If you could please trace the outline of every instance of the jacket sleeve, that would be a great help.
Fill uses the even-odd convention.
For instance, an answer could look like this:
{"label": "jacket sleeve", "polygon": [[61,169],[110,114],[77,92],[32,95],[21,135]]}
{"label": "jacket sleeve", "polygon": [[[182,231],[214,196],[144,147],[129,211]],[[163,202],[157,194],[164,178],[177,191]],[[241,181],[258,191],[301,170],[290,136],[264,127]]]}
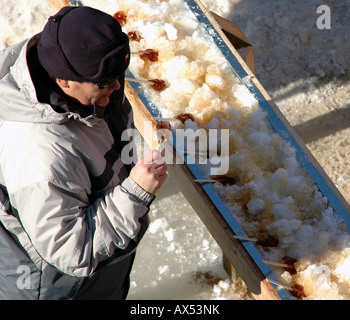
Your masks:
{"label": "jacket sleeve", "polygon": [[146,192],[128,177],[122,184],[109,191],[88,206],[85,192],[80,186],[67,182],[63,182],[58,179],[38,182],[21,189],[11,195],[13,205],[20,214],[20,220],[33,245],[44,260],[66,274],[81,277],[87,276],[94,272],[100,262],[106,260],[112,256],[121,259],[133,251],[141,239],[149,223],[148,215],[149,205],[153,197]]}

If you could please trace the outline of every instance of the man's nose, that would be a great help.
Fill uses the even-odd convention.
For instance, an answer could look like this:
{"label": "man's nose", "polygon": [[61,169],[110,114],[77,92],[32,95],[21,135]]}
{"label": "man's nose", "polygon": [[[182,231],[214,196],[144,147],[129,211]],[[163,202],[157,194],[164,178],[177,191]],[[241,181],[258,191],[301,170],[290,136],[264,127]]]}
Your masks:
{"label": "man's nose", "polygon": [[119,90],[121,87],[120,83],[118,79],[116,79],[111,85],[110,87],[114,90]]}

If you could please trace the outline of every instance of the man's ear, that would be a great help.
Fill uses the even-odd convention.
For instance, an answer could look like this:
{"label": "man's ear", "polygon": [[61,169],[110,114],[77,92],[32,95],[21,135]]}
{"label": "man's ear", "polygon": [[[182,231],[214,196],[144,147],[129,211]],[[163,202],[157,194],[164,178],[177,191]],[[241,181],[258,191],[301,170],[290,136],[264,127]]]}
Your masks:
{"label": "man's ear", "polygon": [[58,85],[62,88],[69,88],[69,82],[68,80],[64,80],[57,78],[56,77],[56,81]]}

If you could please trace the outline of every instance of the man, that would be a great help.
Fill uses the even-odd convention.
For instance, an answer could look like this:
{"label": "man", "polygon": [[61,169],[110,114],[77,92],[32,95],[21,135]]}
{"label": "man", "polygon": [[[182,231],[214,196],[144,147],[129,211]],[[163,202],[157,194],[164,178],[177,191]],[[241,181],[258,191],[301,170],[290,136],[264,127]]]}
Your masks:
{"label": "man", "polygon": [[100,11],[87,7],[64,7],[55,16],[50,17],[41,34],[0,52],[0,288],[0,299],[125,299],[129,288],[129,276],[132,266],[136,247],[147,228],[149,221],[147,214],[155,193],[163,184],[167,176],[167,167],[158,159],[162,156],[155,150],[132,168],[123,164],[120,154],[125,144],[120,138],[123,131],[133,125],[131,108],[124,96],[124,74],[129,64],[130,52],[128,38],[114,18]]}

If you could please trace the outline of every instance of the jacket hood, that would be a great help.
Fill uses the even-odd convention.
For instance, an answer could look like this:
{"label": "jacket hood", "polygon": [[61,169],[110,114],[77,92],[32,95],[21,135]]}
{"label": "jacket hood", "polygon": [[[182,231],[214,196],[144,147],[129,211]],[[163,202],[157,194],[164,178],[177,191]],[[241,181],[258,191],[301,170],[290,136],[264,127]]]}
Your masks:
{"label": "jacket hood", "polygon": [[[93,125],[93,121],[83,118],[78,113],[70,112],[58,113],[48,104],[39,102],[37,98],[35,87],[33,83],[27,61],[27,53],[31,47],[37,44],[40,38],[40,34],[37,35],[18,44],[7,48],[0,52],[0,120],[21,122],[44,123],[53,123],[60,124],[68,121],[71,119],[78,119],[90,126]],[[59,99],[58,93],[56,98]]]}

